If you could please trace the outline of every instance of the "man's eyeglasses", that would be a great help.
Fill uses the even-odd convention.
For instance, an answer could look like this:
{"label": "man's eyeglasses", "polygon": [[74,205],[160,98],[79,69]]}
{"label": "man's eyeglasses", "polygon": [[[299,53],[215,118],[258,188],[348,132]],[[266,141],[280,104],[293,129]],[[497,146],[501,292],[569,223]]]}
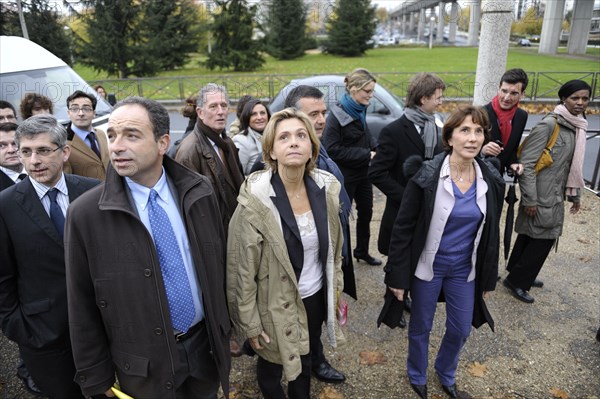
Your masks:
{"label": "man's eyeglasses", "polygon": [[93,112],[93,108],[89,106],[77,107],[78,106],[73,106],[69,108],[69,111],[74,113],[78,113],[81,111],[83,111],[85,113],[89,113]]}
{"label": "man's eyeglasses", "polygon": [[24,149],[19,150],[20,155],[25,158],[30,158],[34,152],[37,156],[45,157],[50,155],[53,153],[58,150],[63,148],[64,147],[60,146],[54,149],[53,149],[46,147],[42,147],[34,150],[26,148]]}

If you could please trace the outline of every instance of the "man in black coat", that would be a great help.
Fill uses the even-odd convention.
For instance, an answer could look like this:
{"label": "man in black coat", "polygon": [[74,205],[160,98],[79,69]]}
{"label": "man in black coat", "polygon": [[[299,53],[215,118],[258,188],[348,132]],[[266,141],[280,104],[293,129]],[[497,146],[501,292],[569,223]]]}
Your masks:
{"label": "man in black coat", "polygon": [[15,123],[9,122],[0,124],[0,192],[7,188],[24,179],[26,175],[23,170],[23,166],[20,161],[18,154],[18,149],[15,140],[15,134],[18,126]]}
{"label": "man in black coat", "polygon": [[[425,159],[430,159],[435,155],[442,152],[441,139],[441,132],[442,120],[434,113],[441,103],[445,84],[440,78],[433,74],[423,73],[413,77],[407,91],[406,110],[404,115],[388,125],[381,131],[376,155],[371,162],[369,169],[369,180],[386,195],[386,204],[380,227],[378,241],[378,249],[381,254],[388,255],[391,233],[401,202],[404,191],[409,179],[404,174],[403,167],[405,162],[410,156],[417,155]],[[426,131],[435,136],[428,141]]]}
{"label": "man in black coat", "polygon": [[520,100],[524,97],[528,82],[528,76],[521,68],[507,70],[502,76],[497,94],[485,108],[490,119],[491,131],[491,141],[482,147],[481,154],[485,156],[494,156],[499,159],[501,166],[501,173],[509,169],[519,175],[523,172],[523,166],[518,163],[517,152],[528,117],[528,113],[518,107]]}
{"label": "man in black coat", "polygon": [[52,115],[37,115],[26,120],[16,131],[16,139],[21,159],[30,177],[0,192],[0,307],[0,322],[5,336],[18,344],[21,355],[38,387],[50,398],[83,398],[82,392],[73,380],[75,372],[69,335],[63,238],[64,219],[68,205],[83,193],[100,182],[92,179],[63,174],[62,168],[70,153],[66,131]]}

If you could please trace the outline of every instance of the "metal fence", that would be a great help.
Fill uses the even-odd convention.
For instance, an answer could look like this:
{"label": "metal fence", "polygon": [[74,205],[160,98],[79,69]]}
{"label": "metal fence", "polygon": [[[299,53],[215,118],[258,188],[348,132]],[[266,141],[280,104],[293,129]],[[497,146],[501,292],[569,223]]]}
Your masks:
{"label": "metal fence", "polygon": [[[279,74],[275,75],[261,74],[221,74],[216,75],[163,77],[100,80],[89,82],[90,85],[101,84],[109,93],[113,94],[119,99],[134,95],[150,98],[163,102],[181,104],[187,97],[196,93],[207,83],[215,83],[227,87],[230,98],[234,101],[247,94],[268,101],[272,100],[291,80],[311,76],[307,74]],[[556,101],[558,89],[566,82],[573,79],[581,79],[587,81],[592,87],[591,102],[600,103],[600,72],[527,72],[530,80],[526,93],[526,101],[541,102]],[[475,72],[440,72],[436,74],[442,78],[447,86],[444,95],[447,100],[472,101],[476,85]],[[380,84],[401,98],[405,98],[410,79],[418,72],[385,72],[375,74]],[[587,182],[593,190],[600,190],[600,147],[594,155],[595,159],[592,177]],[[597,128],[590,128],[588,140],[599,140]],[[498,83],[489,83],[491,98],[497,92]],[[344,73],[332,73],[340,75]]]}
{"label": "metal fence", "polygon": [[[216,83],[227,87],[231,99],[235,100],[247,94],[269,101],[286,85],[292,80],[309,76],[308,74],[220,74],[216,75],[185,76],[97,80],[89,82],[91,85],[102,84],[108,92],[114,94],[118,99],[133,95],[143,96],[149,98],[162,101],[182,102],[190,95],[197,93],[201,87],[208,83]],[[558,90],[562,84],[572,79],[583,79],[592,85],[592,102],[600,101],[600,72],[574,72],[528,72],[530,82],[526,92],[527,97],[526,101],[543,101],[556,100]],[[472,100],[477,83],[475,72],[440,72],[435,73],[442,78],[447,86],[444,96],[449,100]],[[405,98],[410,79],[418,72],[383,72],[375,73],[380,84],[401,98]],[[490,87],[490,92],[494,95],[497,90],[497,81],[485,85]],[[333,73],[341,75],[344,73]]]}

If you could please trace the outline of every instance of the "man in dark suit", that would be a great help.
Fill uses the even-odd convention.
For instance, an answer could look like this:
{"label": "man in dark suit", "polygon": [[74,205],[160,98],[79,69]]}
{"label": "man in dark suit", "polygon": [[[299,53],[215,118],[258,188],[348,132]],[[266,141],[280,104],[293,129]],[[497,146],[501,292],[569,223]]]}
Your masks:
{"label": "man in dark suit", "polygon": [[435,155],[442,151],[441,140],[441,128],[443,124],[440,118],[435,112],[442,103],[445,84],[439,77],[430,73],[421,73],[412,78],[407,90],[406,107],[405,114],[382,129],[376,154],[372,160],[369,169],[369,177],[372,183],[386,195],[386,204],[380,227],[378,241],[378,249],[381,254],[388,255],[391,233],[408,179],[404,173],[403,167],[406,160],[411,156],[416,155],[426,159],[431,159]]}
{"label": "man in dark suit", "polygon": [[21,355],[31,375],[41,390],[50,398],[83,398],[81,391],[73,380],[75,372],[69,336],[63,238],[64,218],[68,205],[87,190],[98,184],[97,180],[63,174],[62,167],[71,152],[66,142],[66,129],[51,115],[39,115],[29,118],[18,127],[15,137],[21,159],[29,175],[25,180],[0,192],[0,307],[0,322],[5,336],[18,344]]}
{"label": "man in dark suit", "polygon": [[26,175],[23,170],[23,166],[19,159],[17,146],[15,142],[15,134],[18,126],[15,123],[9,122],[0,124],[0,191],[5,189],[24,179]]}
{"label": "man in dark suit", "polygon": [[500,162],[502,173],[508,169],[519,175],[523,173],[523,166],[517,161],[517,152],[528,117],[528,113],[518,107],[520,100],[524,97],[528,82],[528,77],[524,70],[516,68],[506,71],[502,76],[497,94],[485,108],[489,115],[491,128],[491,141],[482,147],[481,154],[485,156],[496,156]]}
{"label": "man in dark suit", "polygon": [[117,378],[122,391],[136,398],[165,398],[216,399],[220,384],[227,398],[230,357],[228,345],[231,327],[225,294],[225,237],[215,191],[207,178],[184,167],[165,155],[170,143],[168,111],[158,102],[138,97],[131,97],[117,103],[109,119],[108,134],[111,159],[105,183],[82,196],[69,210],[65,229],[68,302],[71,338],[77,371],[76,378],[85,394],[114,396],[111,387]]}
{"label": "man in dark suit", "polygon": [[71,149],[71,154],[65,166],[65,173],[72,173],[77,175],[90,177],[104,180],[106,175],[106,170],[109,162],[108,145],[106,135],[102,130],[93,128],[92,124],[95,114],[95,110],[97,103],[96,97],[80,90],[77,90],[67,98],[67,103],[68,115],[71,121],[67,127],[68,139],[68,144]]}
{"label": "man in dark suit", "polygon": [[0,100],[0,123],[5,123],[9,122],[12,123],[16,123],[17,121],[16,115],[16,111],[14,107],[10,102],[2,100]]}

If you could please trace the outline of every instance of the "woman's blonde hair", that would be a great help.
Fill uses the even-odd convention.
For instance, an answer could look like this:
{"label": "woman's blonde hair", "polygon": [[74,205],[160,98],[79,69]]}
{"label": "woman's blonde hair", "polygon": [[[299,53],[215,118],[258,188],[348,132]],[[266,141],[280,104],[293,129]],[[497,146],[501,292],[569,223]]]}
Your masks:
{"label": "woman's blonde hair", "polygon": [[284,120],[291,119],[297,119],[304,124],[308,133],[312,148],[312,154],[306,165],[305,172],[312,171],[315,167],[319,154],[319,140],[316,135],[314,128],[309,118],[305,113],[294,108],[290,107],[282,110],[272,115],[262,135],[262,144],[263,148],[262,155],[264,164],[275,172],[277,172],[277,160],[271,159],[271,153],[273,149],[279,123]]}
{"label": "woman's blonde hair", "polygon": [[352,89],[359,90],[363,88],[367,85],[372,82],[376,83],[376,79],[368,70],[361,68],[357,68],[351,72],[345,77],[344,82],[347,90],[349,93]]}

